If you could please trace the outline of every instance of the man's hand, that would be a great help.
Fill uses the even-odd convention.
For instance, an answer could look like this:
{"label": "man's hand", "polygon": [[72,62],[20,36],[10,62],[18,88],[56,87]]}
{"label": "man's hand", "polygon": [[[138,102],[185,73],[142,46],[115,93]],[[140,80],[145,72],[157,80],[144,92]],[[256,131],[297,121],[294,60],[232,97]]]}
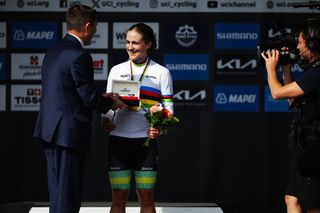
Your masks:
{"label": "man's hand", "polygon": [[279,59],[279,51],[274,49],[270,50],[272,51],[268,50],[267,52],[262,52],[261,55],[264,58],[266,67],[268,73],[271,72],[275,72],[277,71],[277,67]]}
{"label": "man's hand", "polygon": [[102,122],[101,120],[102,126],[102,127],[105,131],[109,132],[114,130],[116,127],[116,125],[106,117],[102,117]]}
{"label": "man's hand", "polygon": [[157,138],[160,134],[160,130],[157,128],[150,127],[147,132],[148,137],[152,139],[153,139]]}
{"label": "man's hand", "polygon": [[119,94],[115,93],[106,93],[102,94],[102,96],[111,98],[113,102],[112,110],[122,109],[123,108],[127,108],[127,105],[122,102],[119,97]]}

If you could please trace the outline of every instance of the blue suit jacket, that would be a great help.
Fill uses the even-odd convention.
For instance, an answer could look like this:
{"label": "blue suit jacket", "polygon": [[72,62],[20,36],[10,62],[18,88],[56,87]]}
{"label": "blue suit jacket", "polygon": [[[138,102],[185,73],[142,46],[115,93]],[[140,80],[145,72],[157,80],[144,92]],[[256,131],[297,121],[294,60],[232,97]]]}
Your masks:
{"label": "blue suit jacket", "polygon": [[89,151],[89,145],[91,137],[91,132],[92,110],[96,110],[103,113],[107,112],[112,107],[112,99],[103,97],[99,94],[93,84],[93,68],[92,57],[87,51],[83,49],[79,41],[74,36],[67,34],[62,41],[47,51],[42,64],[42,93],[40,106],[40,110],[34,132],[34,137],[43,141],[79,150],[85,152]]}

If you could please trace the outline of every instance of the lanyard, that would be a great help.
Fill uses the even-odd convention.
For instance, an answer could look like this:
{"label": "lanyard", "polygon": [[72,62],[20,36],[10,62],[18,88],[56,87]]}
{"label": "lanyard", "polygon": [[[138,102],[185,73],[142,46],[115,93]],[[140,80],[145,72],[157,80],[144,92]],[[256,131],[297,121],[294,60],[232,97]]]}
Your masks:
{"label": "lanyard", "polygon": [[[140,84],[143,79],[145,73],[150,61],[150,59],[147,60],[149,61],[147,61],[143,71],[140,77],[139,82],[140,82]],[[130,64],[131,78],[132,82],[134,79],[133,71],[132,67],[132,63],[133,63],[131,60]]]}

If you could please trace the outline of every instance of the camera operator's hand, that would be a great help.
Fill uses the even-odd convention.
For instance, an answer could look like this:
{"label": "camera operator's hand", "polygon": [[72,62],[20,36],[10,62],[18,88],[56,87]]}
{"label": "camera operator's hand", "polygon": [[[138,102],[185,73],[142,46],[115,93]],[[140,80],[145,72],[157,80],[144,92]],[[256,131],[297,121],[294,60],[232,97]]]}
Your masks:
{"label": "camera operator's hand", "polygon": [[279,60],[279,51],[274,49],[270,50],[272,51],[268,50],[267,52],[262,52],[261,55],[264,58],[266,67],[268,73],[273,72],[277,73],[275,72],[277,71],[277,67]]}

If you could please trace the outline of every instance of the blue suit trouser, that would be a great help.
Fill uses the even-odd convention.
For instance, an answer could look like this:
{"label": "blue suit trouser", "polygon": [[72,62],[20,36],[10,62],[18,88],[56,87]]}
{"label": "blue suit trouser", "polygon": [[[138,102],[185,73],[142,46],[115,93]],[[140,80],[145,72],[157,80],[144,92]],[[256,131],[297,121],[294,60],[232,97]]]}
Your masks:
{"label": "blue suit trouser", "polygon": [[56,145],[49,145],[45,147],[45,153],[47,161],[48,188],[49,190],[49,205],[50,213],[78,213],[80,209],[81,203],[82,181],[83,177],[84,167],[85,154],[74,150]]}

